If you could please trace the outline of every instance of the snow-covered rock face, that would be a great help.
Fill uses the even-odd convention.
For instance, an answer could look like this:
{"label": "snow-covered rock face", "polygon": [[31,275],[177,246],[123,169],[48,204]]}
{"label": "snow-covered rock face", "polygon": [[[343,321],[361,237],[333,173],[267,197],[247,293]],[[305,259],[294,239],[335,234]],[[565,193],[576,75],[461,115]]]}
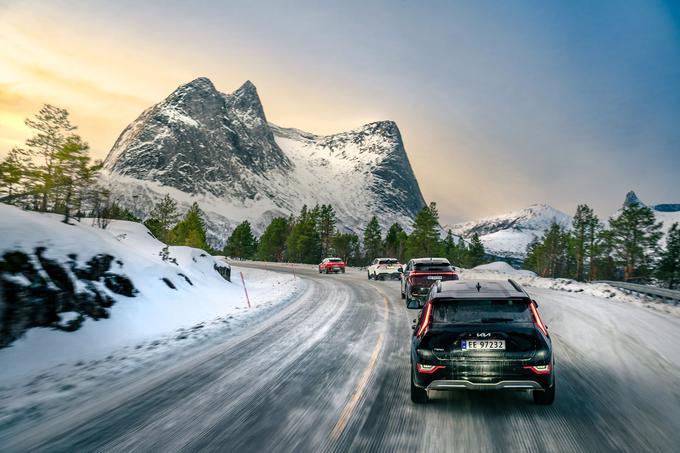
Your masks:
{"label": "snow-covered rock face", "polygon": [[352,131],[326,136],[319,136],[298,130],[279,127],[268,123],[254,85],[248,81],[232,94],[219,93],[207,78],[199,78],[179,88],[163,101],[147,110],[124,130],[107,157],[102,182],[109,185],[116,199],[142,217],[148,214],[154,201],[166,193],[177,199],[182,207],[197,200],[206,214],[209,240],[214,247],[222,246],[235,226],[243,220],[249,220],[260,234],[273,217],[296,214],[303,205],[333,204],[341,229],[360,232],[373,214],[377,215],[384,230],[396,221],[408,230],[415,215],[425,204],[405,151],[400,132],[394,122],[386,121],[371,123]]}
{"label": "snow-covered rock face", "polygon": [[233,196],[241,198],[254,198],[261,188],[252,183],[249,176],[253,174],[263,176],[271,172],[283,177],[290,169],[291,164],[276,143],[267,122],[254,85],[248,82],[229,96],[217,91],[209,79],[200,78],[180,87],[162,102],[148,109],[122,132],[105,161],[105,168],[113,172],[143,180],[156,181],[189,193],[208,193],[217,196]]}
{"label": "snow-covered rock face", "polygon": [[523,258],[526,254],[526,248],[533,239],[542,236],[552,223],[556,222],[566,228],[570,227],[572,220],[570,216],[548,205],[540,204],[530,206],[519,211],[509,213],[458,224],[452,226],[453,233],[469,239],[476,232],[484,244],[487,252],[500,256]]}

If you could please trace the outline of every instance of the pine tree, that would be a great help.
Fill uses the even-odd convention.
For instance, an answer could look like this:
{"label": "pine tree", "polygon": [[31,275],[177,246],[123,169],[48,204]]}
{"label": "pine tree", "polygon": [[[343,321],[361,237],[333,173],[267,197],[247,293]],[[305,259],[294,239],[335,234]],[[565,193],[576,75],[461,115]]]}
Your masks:
{"label": "pine tree", "polygon": [[280,262],[284,260],[285,251],[287,238],[290,232],[290,226],[288,218],[278,217],[271,221],[260,238],[258,246],[257,256],[260,261],[271,261]]}
{"label": "pine tree", "polygon": [[169,243],[176,245],[180,245],[203,249],[207,249],[206,233],[203,215],[198,203],[194,202],[187,212],[182,220],[174,227],[169,235]]}
{"label": "pine tree", "polygon": [[318,230],[321,243],[322,255],[327,256],[331,245],[331,241],[334,235],[336,223],[336,215],[332,206],[323,204],[319,209],[318,222]]}
{"label": "pine tree", "polygon": [[246,220],[237,226],[229,237],[226,245],[224,248],[224,255],[241,259],[250,259],[254,257],[256,250],[256,240],[252,232],[250,223]]}
{"label": "pine tree", "polygon": [[413,231],[407,240],[406,253],[406,258],[431,257],[439,251],[439,218],[436,203],[432,202],[418,213],[415,218]]}
{"label": "pine tree", "polygon": [[459,241],[456,241],[452,231],[449,229],[445,238],[441,243],[441,249],[439,254],[443,257],[447,258],[454,266],[464,266],[466,259],[465,254],[467,250],[463,244],[462,251],[460,245],[463,238],[459,238]]}
{"label": "pine tree", "polygon": [[303,206],[299,215],[294,222],[286,242],[287,257],[290,261],[311,264],[315,264],[319,262],[321,258],[321,242],[317,228],[317,223],[319,210],[318,207],[308,212],[307,206]]}
{"label": "pine tree", "polygon": [[569,234],[562,226],[554,221],[540,240],[536,239],[531,242],[527,249],[527,256],[524,263],[525,267],[535,272],[540,276],[553,278],[566,276],[568,268],[568,258]]}
{"label": "pine tree", "polygon": [[408,236],[400,225],[399,223],[393,223],[390,227],[386,235],[384,243],[385,257],[394,257],[403,262],[405,249]]}
{"label": "pine tree", "polygon": [[486,254],[484,246],[477,233],[475,232],[472,237],[470,241],[470,245],[466,253],[466,259],[465,261],[467,266],[472,268],[485,263],[486,261]]}
{"label": "pine tree", "polygon": [[582,281],[586,279],[586,268],[592,268],[593,252],[594,250],[597,231],[599,227],[599,220],[592,209],[587,205],[581,204],[577,206],[576,212],[573,218],[571,236],[571,248],[575,267],[574,276],[577,280]]}
{"label": "pine tree", "polygon": [[155,204],[145,224],[156,237],[161,241],[167,243],[170,230],[177,221],[179,217],[179,214],[177,210],[177,202],[167,193],[162,199]]}
{"label": "pine tree", "polygon": [[666,239],[666,248],[661,254],[660,260],[656,272],[657,278],[664,282],[669,289],[674,289],[680,285],[680,228],[678,223],[674,223],[667,234]]}
{"label": "pine tree", "polygon": [[662,224],[657,223],[652,209],[638,203],[631,203],[623,208],[617,217],[610,218],[609,222],[611,238],[612,252],[617,263],[623,267],[625,280],[649,276],[653,266],[653,257],[657,250],[659,241],[662,235],[660,231]]}
{"label": "pine tree", "polygon": [[344,233],[336,232],[331,241],[331,249],[332,253],[341,258],[348,265],[357,264],[361,259],[361,255],[359,237],[352,233]]}
{"label": "pine tree", "polygon": [[381,256],[383,252],[382,247],[383,243],[382,241],[380,225],[376,216],[373,216],[368,223],[364,232],[363,239],[363,244],[365,256],[365,262],[370,262],[375,258]]}
{"label": "pine tree", "polygon": [[100,167],[98,163],[94,166],[90,166],[89,147],[78,135],[72,135],[66,139],[63,146],[55,152],[52,158],[52,179],[55,185],[56,191],[64,197],[55,200],[62,208],[64,216],[63,222],[68,224],[73,207],[79,205],[79,197],[80,191],[92,182],[97,171]]}
{"label": "pine tree", "polygon": [[11,204],[13,199],[17,194],[27,176],[29,165],[24,150],[14,147],[0,164],[0,189],[6,197],[5,201]]}
{"label": "pine tree", "polygon": [[41,195],[40,209],[45,212],[48,208],[48,199],[55,185],[56,155],[73,136],[72,131],[77,128],[70,123],[68,111],[45,103],[34,119],[25,119],[25,124],[35,131],[34,135],[26,141],[29,153],[34,160],[38,160],[40,164],[35,170],[35,190]]}

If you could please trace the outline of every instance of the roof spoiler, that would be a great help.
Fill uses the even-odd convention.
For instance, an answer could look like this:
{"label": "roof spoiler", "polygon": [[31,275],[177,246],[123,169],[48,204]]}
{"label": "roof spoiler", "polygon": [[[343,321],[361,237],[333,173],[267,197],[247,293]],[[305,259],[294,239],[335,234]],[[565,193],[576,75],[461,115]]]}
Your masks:
{"label": "roof spoiler", "polygon": [[529,297],[525,290],[517,283],[512,279],[508,279],[508,281],[515,289],[517,291],[524,294],[528,297]]}

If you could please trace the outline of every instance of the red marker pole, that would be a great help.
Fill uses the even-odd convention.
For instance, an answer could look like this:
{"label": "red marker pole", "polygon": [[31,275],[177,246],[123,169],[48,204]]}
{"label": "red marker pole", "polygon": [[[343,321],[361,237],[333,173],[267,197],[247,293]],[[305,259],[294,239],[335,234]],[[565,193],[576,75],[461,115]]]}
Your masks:
{"label": "red marker pole", "polygon": [[244,277],[242,272],[240,272],[240,274],[244,290],[248,306],[249,310],[251,308],[251,304],[249,298],[249,297],[245,283]]}

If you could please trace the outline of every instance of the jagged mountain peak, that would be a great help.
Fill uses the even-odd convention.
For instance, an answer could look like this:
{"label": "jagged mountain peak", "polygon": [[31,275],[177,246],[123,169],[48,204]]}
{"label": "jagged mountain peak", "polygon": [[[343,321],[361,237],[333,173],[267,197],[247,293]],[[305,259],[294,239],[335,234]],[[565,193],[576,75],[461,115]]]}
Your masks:
{"label": "jagged mountain peak", "polygon": [[415,215],[425,204],[406,154],[399,129],[394,121],[376,121],[347,132],[324,136],[279,127],[267,122],[257,88],[248,80],[230,94],[219,92],[208,78],[200,77],[179,87],[163,101],[147,110],[124,130],[106,159],[105,166],[109,171],[102,177],[103,182],[110,183],[122,203],[144,219],[156,200],[169,191],[185,207],[197,199],[205,213],[211,245],[221,247],[233,228],[242,220],[249,220],[259,234],[273,217],[297,214],[302,205],[331,204],[336,210],[339,228],[359,233],[371,216],[377,215],[385,231],[391,223],[398,222],[408,230]]}
{"label": "jagged mountain peak", "polygon": [[626,195],[623,205],[625,207],[637,204],[643,206],[645,206],[644,205],[633,190],[630,190]]}

